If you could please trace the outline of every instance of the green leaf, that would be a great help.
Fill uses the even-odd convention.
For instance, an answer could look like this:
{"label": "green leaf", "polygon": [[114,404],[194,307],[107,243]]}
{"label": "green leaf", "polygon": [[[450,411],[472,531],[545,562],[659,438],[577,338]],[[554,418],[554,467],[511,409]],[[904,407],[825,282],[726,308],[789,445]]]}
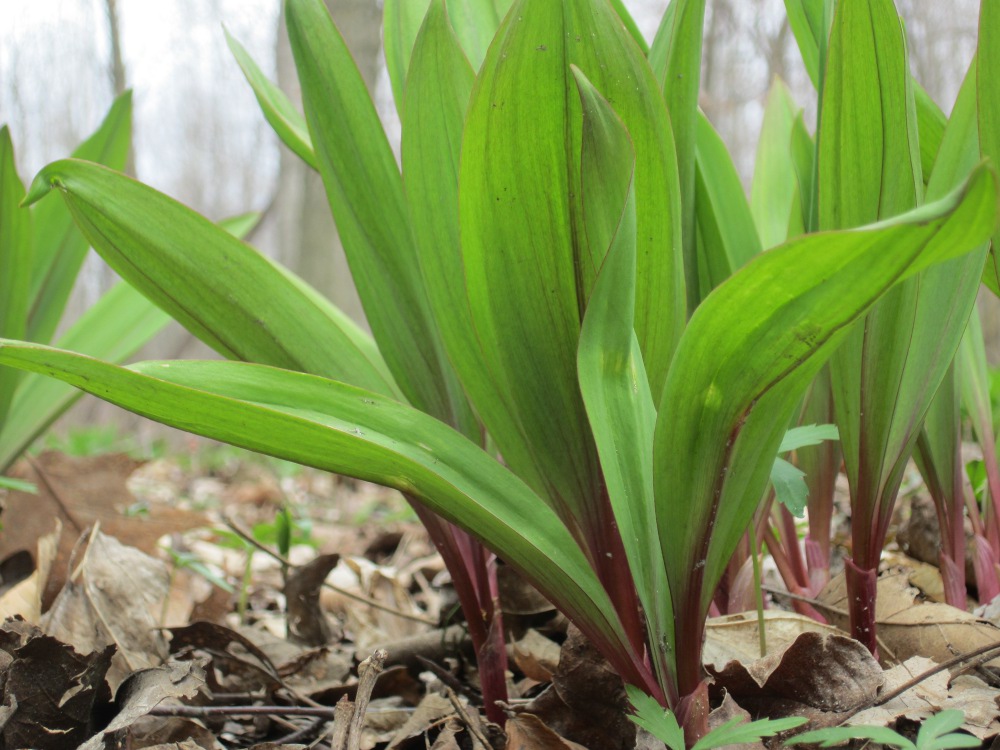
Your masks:
{"label": "green leaf", "polygon": [[[598,534],[594,503],[600,492],[599,468],[577,382],[576,353],[581,317],[603,255],[584,242],[582,194],[579,185],[582,118],[567,64],[575,64],[614,106],[630,134],[636,155],[635,191],[639,247],[636,329],[653,393],[661,383],[683,321],[676,213],[676,184],[668,118],[647,64],[608,5],[584,0],[569,0],[561,6],[546,0],[518,0],[495,39],[476,85],[465,128],[459,180],[461,244],[473,325],[484,346],[488,379],[476,371],[478,359],[455,362],[463,383],[505,459],[584,536]],[[511,457],[519,453],[528,459],[526,465]]]}
{"label": "green leaf", "polygon": [[917,750],[917,746],[894,731],[887,727],[867,726],[846,726],[842,727],[830,727],[818,730],[809,731],[798,735],[785,742],[786,746],[805,744],[817,744],[821,747],[831,747],[844,744],[853,739],[863,739],[904,750]]}
{"label": "green leaf", "polygon": [[26,200],[35,202],[56,186],[80,227],[97,250],[120,275],[206,343],[225,356],[336,377],[388,394],[396,391],[371,340],[343,315],[286,270],[191,210],[155,190],[102,167],[73,159],[50,163],[36,178]]}
{"label": "green leaf", "polygon": [[808,489],[805,479],[805,473],[789,462],[781,458],[776,458],[770,473],[770,481],[775,491],[775,499],[787,508],[795,517],[802,518],[808,501]]}
{"label": "green leaf", "polygon": [[[802,518],[809,499],[809,488],[806,480],[807,476],[806,472],[781,458],[777,458],[771,470],[770,480],[775,490],[776,499],[787,508],[796,517]],[[831,424],[809,424],[792,428],[786,432],[777,452],[784,453],[816,446],[826,441],[835,441],[840,438],[836,426]]]}
{"label": "green leaf", "polygon": [[[31,306],[26,339],[47,344],[54,335],[88,250],[88,243],[74,224],[67,207],[58,201],[49,201],[32,208],[34,229],[32,257],[33,269],[30,297]],[[132,106],[131,92],[126,92],[116,99],[98,130],[78,147],[71,155],[75,158],[95,162],[117,170],[124,170],[130,146]]]}
{"label": "green leaf", "polygon": [[[30,213],[19,206],[24,195],[24,187],[17,173],[14,151],[8,127],[4,126],[0,130],[0,336],[22,338],[26,335],[29,301],[29,292],[32,264],[32,250],[31,241],[32,229]],[[2,427],[16,386],[22,375],[14,370],[0,367],[0,427]]]}
{"label": "green leaf", "polygon": [[4,476],[0,476],[0,488],[8,490],[32,494],[37,493],[37,486],[29,482],[24,481]]}
{"label": "green leaf", "polygon": [[982,743],[977,738],[967,734],[953,733],[965,724],[965,716],[962,711],[954,709],[941,711],[924,720],[918,732],[916,744],[920,750],[945,750],[949,748],[980,747]]}
{"label": "green leaf", "polygon": [[[652,479],[652,442],[656,412],[634,328],[636,261],[636,231],[634,177],[635,159],[627,131],[608,103],[577,68],[573,67],[583,109],[581,186],[584,198],[584,223],[590,245],[604,256],[583,320],[577,358],[580,388],[601,462],[603,477],[647,623],[650,642],[658,643],[668,639],[667,631],[672,625],[671,602],[655,527]],[[661,650],[650,654],[659,673],[664,676],[670,672]]]}
{"label": "green leaf", "polygon": [[[475,76],[448,24],[444,0],[434,0],[413,50],[407,90],[401,114],[403,179],[424,286],[446,349],[454,357],[477,357],[481,344],[472,327],[465,285],[455,282],[464,276],[459,242],[458,213],[458,168],[463,124]],[[478,441],[481,429],[457,383],[453,380],[451,397],[459,423],[454,425],[468,437]],[[470,370],[486,375],[485,366],[481,362]]]}
{"label": "green leaf", "polygon": [[801,225],[801,209],[796,199],[798,188],[797,171],[792,152],[794,127],[801,110],[794,104],[790,92],[781,80],[776,79],[772,85],[767,102],[756,157],[751,192],[750,205],[763,249],[768,249],[782,243],[791,236],[796,236],[805,230]]}
{"label": "green leaf", "polygon": [[426,298],[399,170],[366,87],[344,41],[321,0],[287,0],[286,9],[288,32],[303,92],[304,108],[329,203],[369,325],[394,379],[411,404],[451,423],[457,423],[451,398],[454,381]]}
{"label": "green leaf", "polygon": [[[387,67],[397,108],[401,112],[404,105],[404,92],[409,83],[409,68],[412,63],[411,57],[419,31],[426,17],[431,0],[385,0],[383,14],[383,37]],[[447,0],[447,12],[457,39],[464,53],[474,70],[479,70],[506,9],[491,0]]]}
{"label": "green leaf", "polygon": [[[635,663],[612,605],[588,563],[560,521],[523,482],[484,451],[441,422],[391,398],[323,378],[253,364],[221,361],[146,362],[125,369],[69,352],[25,343],[0,340],[0,364],[46,373],[136,413],[174,427],[298,463],[383,484],[414,496],[430,509],[474,534],[522,574],[582,628],[620,668]],[[638,679],[635,670],[623,674],[627,680]]]}
{"label": "green leaf", "polygon": [[622,0],[610,0],[612,6],[618,15],[621,22],[644,56],[649,54],[649,46],[645,40],[637,24]]}
{"label": "green leaf", "polygon": [[[807,385],[849,329],[889,288],[929,266],[972,251],[992,230],[997,214],[997,187],[993,174],[979,167],[967,185],[941,201],[866,230],[805,236],[757,257],[707,298],[692,318],[675,356],[659,406],[654,443],[654,484],[658,527],[674,604],[677,645],[697,642],[714,588],[757,505],[785,430]],[[682,664],[681,690],[691,690],[701,680],[697,659]]]}
{"label": "green leaf", "polygon": [[383,11],[383,42],[387,69],[392,87],[394,100],[399,111],[403,110],[404,94],[411,55],[416,38],[431,0],[384,0]]}
{"label": "green leaf", "polygon": [[[126,283],[119,283],[106,293],[74,323],[58,341],[59,347],[115,363],[121,363],[133,355],[170,322],[170,317]],[[6,419],[0,425],[0,472],[6,468],[82,395],[80,391],[62,382],[30,372],[23,378]],[[254,226],[258,215],[250,213],[220,222],[220,226],[237,236],[244,234]]]}
{"label": "green leaf", "polygon": [[[83,314],[58,341],[60,347],[114,362],[122,362],[143,346],[170,321],[170,317],[126,283],[119,283]],[[40,375],[30,374],[24,378],[15,394],[7,419],[0,426],[0,471],[11,464],[25,450],[62,414],[80,397],[81,392],[58,381]]]}
{"label": "green leaf", "polygon": [[283,143],[311,167],[318,170],[318,165],[304,116],[300,114],[285,93],[267,78],[253,59],[235,37],[225,30],[227,44],[253,91],[266,119]]}
{"label": "green leaf", "polygon": [[[1000,160],[1000,15],[996,2],[983,2],[980,7],[979,30],[979,44],[976,59],[979,139],[981,154],[996,163]],[[989,260],[983,280],[994,293],[1000,296],[1000,266],[996,246],[1000,237],[1000,231],[994,234]]]}
{"label": "green leaf", "polygon": [[706,0],[674,0],[656,36],[663,38],[664,51],[656,55],[661,61],[657,72],[667,104],[677,151],[682,215],[682,232],[685,284],[687,291],[687,308],[689,313],[695,309],[700,301],[697,245],[695,239],[695,170],[698,123],[698,97],[700,80],[703,28]]}
{"label": "green leaf", "polygon": [[632,722],[653,734],[656,738],[665,743],[670,750],[686,750],[684,734],[672,712],[664,708],[653,698],[632,685],[626,685],[625,688],[630,702],[636,711],[636,715],[632,715],[628,717]]}
{"label": "green leaf", "polygon": [[778,449],[779,453],[784,453],[805,447],[814,446],[826,441],[839,439],[839,432],[834,424],[812,424],[803,425],[790,429],[786,432]]}
{"label": "green leaf", "polygon": [[697,742],[691,750],[705,750],[742,744],[759,742],[760,738],[773,736],[778,733],[806,724],[808,719],[801,717],[789,717],[782,719],[764,719],[740,723],[741,719],[735,718],[716,728]]}
{"label": "green leaf", "polygon": [[724,142],[704,115],[699,114],[696,159],[696,206],[698,265],[700,296],[704,297],[714,288],[761,251],[754,220],[740,179]]}
{"label": "green leaf", "polygon": [[[861,569],[872,569],[877,563],[903,471],[920,433],[921,423],[955,353],[973,305],[986,248],[929,271],[920,278],[895,288],[853,333],[831,364],[838,423],[852,498],[855,561]],[[903,31],[894,7],[889,0],[839,6],[833,29],[819,138],[820,222],[823,228],[851,227],[897,214],[921,201],[922,183]]]}

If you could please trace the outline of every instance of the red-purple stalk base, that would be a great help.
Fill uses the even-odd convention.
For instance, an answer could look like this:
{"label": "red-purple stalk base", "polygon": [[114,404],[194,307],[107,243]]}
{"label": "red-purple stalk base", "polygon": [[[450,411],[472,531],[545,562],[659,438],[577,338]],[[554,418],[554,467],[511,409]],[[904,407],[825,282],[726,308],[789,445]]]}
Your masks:
{"label": "red-purple stalk base", "polygon": [[877,588],[877,571],[873,569],[863,569],[857,566],[849,556],[845,561],[845,575],[848,598],[848,607],[850,618],[851,635],[868,649],[877,660],[878,654],[876,635],[876,616],[875,607]]}
{"label": "red-purple stalk base", "polygon": [[1000,583],[998,579],[997,561],[992,545],[980,534],[975,534],[974,542],[973,565],[976,577],[979,600],[981,604],[987,604],[1000,593]]}
{"label": "red-purple stalk base", "polygon": [[692,747],[703,737],[708,733],[709,697],[707,683],[703,680],[692,693],[681,698],[674,712],[679,724],[684,729],[685,743],[688,747]]}
{"label": "red-purple stalk base", "polygon": [[963,610],[966,608],[966,588],[964,564],[960,565],[949,555],[942,551],[939,556],[939,565],[942,578],[945,600],[950,605]]}

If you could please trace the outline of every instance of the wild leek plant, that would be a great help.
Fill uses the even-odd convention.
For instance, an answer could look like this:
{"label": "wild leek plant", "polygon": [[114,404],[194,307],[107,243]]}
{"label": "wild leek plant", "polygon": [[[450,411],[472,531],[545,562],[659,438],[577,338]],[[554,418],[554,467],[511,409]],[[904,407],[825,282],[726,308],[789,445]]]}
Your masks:
{"label": "wild leek plant", "polygon": [[[763,495],[783,439],[813,378],[843,343],[853,341],[875,307],[935,273],[979,278],[998,213],[997,178],[982,164],[966,171],[951,193],[890,218],[871,212],[866,227],[834,208],[855,200],[845,177],[868,169],[873,155],[840,133],[856,100],[894,115],[914,112],[912,79],[898,60],[871,78],[855,74],[872,56],[827,47],[813,3],[787,4],[813,73],[825,59],[824,121],[817,144],[806,134],[796,190],[804,213],[851,229],[802,234],[764,252],[727,151],[696,106],[704,0],[675,0],[648,55],[618,3],[607,0],[515,0],[501,23],[493,1],[432,0],[408,57],[396,56],[394,85],[404,124],[401,175],[363,85],[321,0],[286,0],[287,22],[304,95],[305,123],[272,86],[258,88],[270,121],[321,174],[375,338],[366,335],[305,283],[180,204],[111,170],[77,160],[56,161],[39,173],[25,201],[30,204],[58,191],[86,236],[117,271],[216,349],[238,362],[146,362],[123,368],[71,352],[8,340],[0,342],[0,363],[50,375],[149,418],[261,452],[397,488],[426,510],[428,523],[454,523],[518,570],[580,627],[624,678],[676,713],[690,745],[707,731],[708,695],[700,658],[705,619],[717,585]],[[866,7],[877,8],[882,32],[901,29],[890,0],[837,3],[835,29]],[[956,324],[969,314],[975,287],[940,295],[937,315]],[[907,128],[882,134],[892,151],[916,149],[917,131]],[[403,3],[386,3],[390,30],[399,26]],[[941,342],[939,356],[950,362],[958,338]],[[883,102],[879,80],[895,94]]]}
{"label": "wild leek plant", "polygon": [[[14,148],[8,127],[0,128],[0,335],[48,344],[52,342],[90,245],[73,223],[66,206],[52,201],[25,211],[18,206],[26,192],[16,168]],[[118,284],[57,340],[60,346],[117,362],[126,360],[170,320],[168,316],[125,284]],[[0,367],[0,474],[6,471],[29,445],[82,394],[48,378]],[[73,157],[101,163],[115,169],[124,169],[131,136],[131,96],[127,93],[116,100],[99,128],[73,152]],[[0,476],[0,487],[13,481]]]}
{"label": "wild leek plant", "polygon": [[[66,205],[51,201],[26,210],[18,207],[26,192],[16,168],[14,150],[8,127],[0,128],[0,335],[47,344],[53,341],[90,245],[75,226]],[[59,336],[58,346],[114,362],[122,362],[133,355],[170,321],[169,316],[128,284],[119,282]],[[67,385],[42,376],[0,367],[0,475],[61,415],[83,395]],[[73,157],[103,164],[114,169],[124,169],[131,139],[132,95],[128,92],[117,98],[99,128],[73,152]],[[256,217],[248,214],[223,223],[229,232],[246,233],[256,222]],[[0,488],[13,481],[0,476]]]}

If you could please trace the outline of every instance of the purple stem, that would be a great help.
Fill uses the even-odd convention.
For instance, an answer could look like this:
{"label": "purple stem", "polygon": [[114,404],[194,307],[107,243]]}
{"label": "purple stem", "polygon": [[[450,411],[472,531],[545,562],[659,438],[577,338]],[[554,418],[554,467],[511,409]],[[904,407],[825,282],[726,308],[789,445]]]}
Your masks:
{"label": "purple stem", "polygon": [[877,658],[876,615],[877,571],[872,567],[859,567],[852,558],[848,557],[845,560],[845,575],[847,588],[851,633],[852,637],[860,642]]}

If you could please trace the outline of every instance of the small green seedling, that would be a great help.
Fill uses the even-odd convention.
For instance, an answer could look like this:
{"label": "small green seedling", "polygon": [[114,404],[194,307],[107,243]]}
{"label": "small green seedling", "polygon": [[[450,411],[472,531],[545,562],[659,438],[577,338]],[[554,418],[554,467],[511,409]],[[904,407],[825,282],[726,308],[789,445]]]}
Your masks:
{"label": "small green seedling", "polygon": [[853,739],[862,739],[905,750],[950,750],[954,748],[975,748],[981,746],[981,741],[973,736],[956,732],[966,720],[963,711],[951,709],[940,712],[924,721],[914,743],[888,727],[868,726],[852,726],[832,727],[806,732],[797,736],[786,742],[786,746],[805,744],[817,744],[821,747],[832,747],[842,745]]}
{"label": "small green seedling", "polygon": [[[707,750],[739,744],[759,741],[762,737],[770,737],[780,732],[800,726],[808,721],[802,717],[790,717],[776,720],[765,719],[743,723],[738,719],[733,719],[709,732],[694,744],[692,750]],[[672,712],[663,708],[658,702],[633,686],[626,686],[629,699],[637,713],[629,717],[634,723],[648,731],[667,745],[670,750],[686,750],[684,733]]]}

